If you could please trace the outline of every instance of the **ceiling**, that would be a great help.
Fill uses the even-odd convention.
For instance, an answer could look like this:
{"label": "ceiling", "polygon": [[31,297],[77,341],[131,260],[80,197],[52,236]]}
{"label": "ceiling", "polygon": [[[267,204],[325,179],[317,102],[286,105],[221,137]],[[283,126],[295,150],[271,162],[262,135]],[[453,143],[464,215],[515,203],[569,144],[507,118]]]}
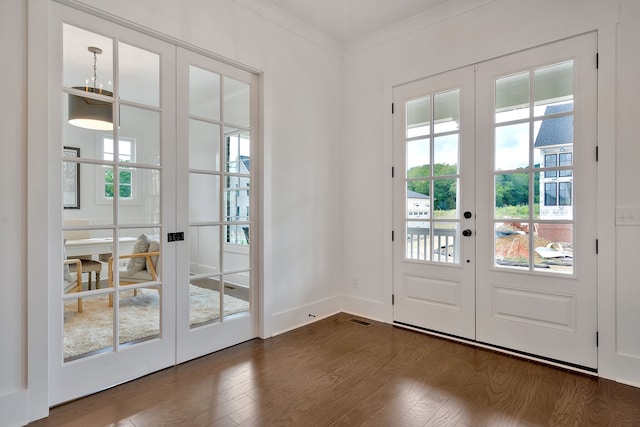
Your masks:
{"label": "ceiling", "polygon": [[345,44],[353,42],[367,35],[409,18],[417,14],[433,9],[442,4],[449,2],[451,0],[267,0],[272,4],[287,12],[340,42]]}

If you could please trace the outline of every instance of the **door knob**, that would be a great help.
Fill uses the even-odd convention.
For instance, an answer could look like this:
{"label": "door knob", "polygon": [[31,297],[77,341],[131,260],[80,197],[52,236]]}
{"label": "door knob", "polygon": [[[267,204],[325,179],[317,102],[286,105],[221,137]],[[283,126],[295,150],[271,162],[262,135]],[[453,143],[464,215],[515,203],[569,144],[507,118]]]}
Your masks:
{"label": "door knob", "polygon": [[472,235],[472,230],[468,229],[466,229],[462,231],[463,236],[468,237]]}

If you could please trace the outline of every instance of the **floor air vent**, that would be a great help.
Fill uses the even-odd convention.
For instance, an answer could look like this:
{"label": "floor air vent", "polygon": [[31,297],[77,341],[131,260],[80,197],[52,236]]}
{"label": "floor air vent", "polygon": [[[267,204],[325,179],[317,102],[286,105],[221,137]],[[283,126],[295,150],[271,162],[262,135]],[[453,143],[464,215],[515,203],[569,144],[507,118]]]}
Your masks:
{"label": "floor air vent", "polygon": [[371,323],[358,319],[352,318],[348,321],[362,326],[367,326],[365,327],[371,326]]}

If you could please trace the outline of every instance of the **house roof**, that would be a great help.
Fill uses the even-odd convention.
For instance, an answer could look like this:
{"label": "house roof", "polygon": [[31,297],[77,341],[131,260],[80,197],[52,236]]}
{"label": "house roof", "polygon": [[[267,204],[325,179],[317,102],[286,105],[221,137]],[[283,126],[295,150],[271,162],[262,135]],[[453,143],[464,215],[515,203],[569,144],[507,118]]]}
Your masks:
{"label": "house roof", "polygon": [[[540,147],[553,146],[573,143],[573,115],[567,115],[567,116],[547,118],[543,120],[533,147]],[[550,105],[546,107],[544,116],[572,111],[573,107],[573,103],[569,103],[558,105]]]}
{"label": "house roof", "polygon": [[411,190],[407,190],[407,198],[425,199],[429,199],[430,197],[427,195],[422,194]]}
{"label": "house roof", "polygon": [[251,157],[247,156],[240,155],[239,158],[246,168],[247,171],[250,171],[250,158]]}

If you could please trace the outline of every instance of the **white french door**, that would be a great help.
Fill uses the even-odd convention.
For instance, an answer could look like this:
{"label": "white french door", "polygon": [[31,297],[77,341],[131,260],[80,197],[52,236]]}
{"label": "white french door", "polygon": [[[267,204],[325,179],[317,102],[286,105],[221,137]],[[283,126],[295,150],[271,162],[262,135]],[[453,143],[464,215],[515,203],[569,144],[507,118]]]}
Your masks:
{"label": "white french door", "polygon": [[53,215],[54,247],[61,249],[52,255],[51,280],[49,320],[50,405],[68,401],[258,336],[254,306],[257,277],[255,247],[257,147],[257,76],[122,26],[52,2],[52,100],[52,143],[56,168],[51,168],[51,191],[61,210]]}
{"label": "white french door", "polygon": [[[416,327],[582,368],[597,369],[596,328],[597,324],[596,193],[596,68],[596,34],[589,34],[495,59],[466,68],[398,87],[394,91],[394,162],[396,172],[394,182],[394,323]],[[460,90],[460,121],[455,114],[438,112],[437,98],[456,90]],[[438,138],[458,136],[458,157],[439,154]],[[472,106],[465,115],[465,95],[474,92]],[[451,182],[449,186],[437,186],[438,182]]]}
{"label": "white french door", "polygon": [[[477,307],[477,340],[535,355],[592,369],[597,368],[597,269],[596,118],[596,34],[589,34],[486,62],[478,66],[477,130],[478,159],[478,194],[485,195],[478,198],[478,232]],[[521,202],[517,203],[506,201],[504,188],[508,185],[520,188]]]}
{"label": "white french door", "polygon": [[474,148],[473,110],[474,94],[474,68],[468,67],[399,87],[394,90],[394,219],[394,322],[471,339],[475,338],[475,238],[471,230],[475,229]]}
{"label": "white french door", "polygon": [[178,53],[178,146],[177,159],[179,172],[178,187],[189,190],[177,193],[178,227],[184,231],[190,245],[178,254],[178,320],[177,361],[181,362],[257,337],[255,308],[256,292],[255,218],[257,210],[255,180],[257,165],[257,77],[253,74],[179,48]]}

